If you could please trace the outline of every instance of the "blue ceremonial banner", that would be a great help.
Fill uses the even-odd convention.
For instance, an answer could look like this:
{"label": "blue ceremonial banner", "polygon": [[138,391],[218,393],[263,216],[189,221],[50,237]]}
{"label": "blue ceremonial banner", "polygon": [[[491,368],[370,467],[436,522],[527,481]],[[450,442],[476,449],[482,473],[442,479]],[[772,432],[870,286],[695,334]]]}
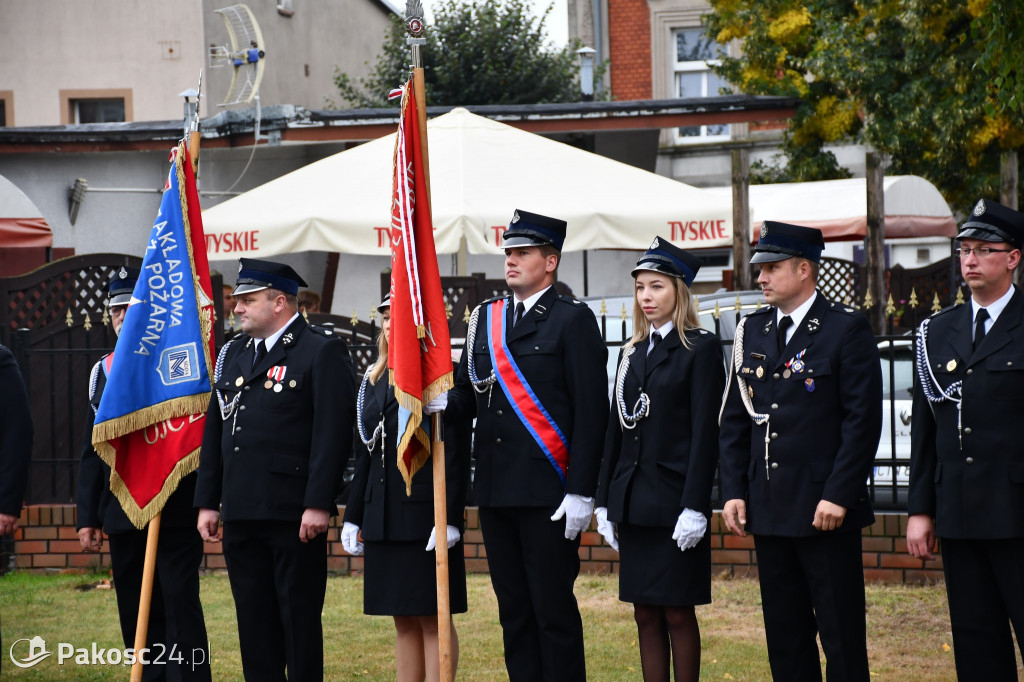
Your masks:
{"label": "blue ceremonial banner", "polygon": [[96,416],[92,439],[99,455],[112,467],[111,488],[134,524],[141,528],[160,511],[181,478],[196,469],[211,386],[212,323],[213,311],[212,294],[197,192],[187,151],[182,143],[172,155],[172,166],[155,223],[152,228],[140,275],[116,345],[106,384]]}

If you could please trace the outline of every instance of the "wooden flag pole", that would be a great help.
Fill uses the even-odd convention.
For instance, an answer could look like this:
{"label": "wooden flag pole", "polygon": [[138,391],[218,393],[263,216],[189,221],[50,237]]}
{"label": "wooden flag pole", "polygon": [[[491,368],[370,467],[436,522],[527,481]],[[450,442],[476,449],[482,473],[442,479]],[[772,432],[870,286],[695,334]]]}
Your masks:
{"label": "wooden flag pole", "polygon": [[[447,535],[447,520],[445,458],[445,449],[443,439],[443,413],[434,413],[432,420],[432,461],[436,565],[439,678],[441,682],[451,682],[453,678]],[[429,214],[431,209],[429,163],[427,137],[427,119],[425,95],[425,82],[422,55],[424,24],[424,14],[420,0],[407,1],[405,21],[410,36],[407,40],[412,49],[413,83],[413,95],[417,109],[417,124],[420,132],[421,154],[426,190],[425,207]]]}
{"label": "wooden flag pole", "polygon": [[[148,531],[137,622],[134,646],[137,658],[131,669],[130,682],[141,682],[143,675],[143,664],[139,656],[139,652],[146,647],[146,643],[155,571],[156,555],[159,537],[162,512],[157,514],[150,522]],[[152,659],[152,652],[148,652],[147,660]]]}

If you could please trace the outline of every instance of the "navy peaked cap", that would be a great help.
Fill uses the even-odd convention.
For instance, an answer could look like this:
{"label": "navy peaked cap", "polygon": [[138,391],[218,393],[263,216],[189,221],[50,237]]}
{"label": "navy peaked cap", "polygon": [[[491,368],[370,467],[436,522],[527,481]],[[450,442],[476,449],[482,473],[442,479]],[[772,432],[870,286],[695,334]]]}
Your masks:
{"label": "navy peaked cap", "polygon": [[135,287],[140,275],[140,269],[126,266],[121,266],[113,275],[110,280],[107,287],[108,295],[107,305],[110,307],[129,304]]}
{"label": "navy peaked cap", "polygon": [[271,261],[247,258],[240,258],[239,263],[239,270],[236,287],[231,295],[237,295],[254,292],[269,288],[276,289],[288,294],[297,295],[299,287],[310,286],[288,265]]}
{"label": "navy peaked cap", "polygon": [[962,225],[961,230],[956,239],[960,240],[969,238],[992,242],[1005,242],[1010,244],[1015,248],[1020,249],[1024,243],[1024,214],[993,201],[981,198],[976,205],[967,221]]}
{"label": "navy peaked cap", "polygon": [[389,310],[391,306],[391,297],[389,292],[383,299],[377,307],[377,311],[382,314],[385,310]]}
{"label": "navy peaked cap", "polygon": [[663,237],[656,237],[649,248],[637,261],[636,266],[631,273],[634,278],[642,271],[653,271],[682,279],[687,287],[691,287],[702,262],[696,257],[671,243]]}
{"label": "navy peaked cap", "polygon": [[794,257],[800,257],[818,263],[825,245],[822,233],[819,229],[771,221],[763,221],[758,242],[754,245],[751,264],[781,261]]}
{"label": "navy peaked cap", "polygon": [[502,248],[549,245],[560,251],[564,243],[567,225],[565,221],[538,214],[516,209],[508,228],[502,235],[503,241]]}

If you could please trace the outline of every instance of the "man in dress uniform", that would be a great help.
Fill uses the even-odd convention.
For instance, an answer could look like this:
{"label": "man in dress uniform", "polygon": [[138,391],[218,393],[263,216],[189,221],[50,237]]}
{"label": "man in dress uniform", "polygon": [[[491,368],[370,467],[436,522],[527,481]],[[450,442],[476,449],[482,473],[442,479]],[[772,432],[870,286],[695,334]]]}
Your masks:
{"label": "man in dress uniform", "polygon": [[[0,345],[0,384],[3,388],[0,399],[0,544],[5,540],[4,536],[12,534],[17,530],[23,505],[32,447],[33,427],[27,393],[19,368],[13,354],[7,347]],[[7,651],[1,644],[0,651]]]}
{"label": "man in dress uniform", "polygon": [[819,634],[827,661],[827,680],[869,680],[860,530],[874,521],[866,487],[881,432],[881,372],[876,343],[866,316],[826,298],[815,289],[824,241],[818,229],[765,221],[751,263],[761,266],[758,281],[770,306],[750,313],[738,327],[721,421],[720,444],[721,487],[726,500],[722,514],[727,528],[737,535],[754,534],[769,658],[774,679],[792,682],[822,679],[816,638]]}
{"label": "man in dress uniform", "polygon": [[939,537],[952,627],[956,668],[960,680],[1018,680],[1010,621],[1020,646],[1024,631],[1024,444],[1017,429],[1024,407],[1024,298],[1012,281],[1024,241],[1024,214],[988,200],[980,200],[958,235],[961,273],[971,291],[971,302],[944,309],[921,324],[913,407],[907,542],[911,556],[933,560]]}
{"label": "man in dress uniform", "polygon": [[[183,478],[167,501],[162,511],[146,646],[151,650],[147,660],[163,663],[144,666],[144,680],[211,680],[207,634],[200,597],[199,569],[203,556],[203,542],[196,529],[197,515],[192,503],[197,475],[193,473]],[[95,364],[90,375],[88,413],[79,473],[77,504],[77,527],[82,549],[87,552],[101,552],[104,532],[108,535],[114,586],[123,641],[126,647],[134,647],[148,529],[138,530],[125,514],[119,502],[110,490],[110,468],[99,456],[92,445],[92,429],[113,357],[111,352]],[[118,336],[139,274],[139,269],[121,267],[109,281],[107,302],[112,328]]]}
{"label": "man in dress uniform", "polygon": [[314,680],[323,678],[323,642],[321,616],[326,590],[326,533],[330,517],[334,515],[343,469],[351,452],[354,411],[354,375],[347,347],[331,330],[308,325],[298,311],[296,294],[306,284],[290,266],[269,261],[242,258],[234,295],[243,333],[222,348],[217,360],[213,396],[207,417],[195,498],[199,513],[198,526],[204,540],[218,541],[218,520],[223,516],[223,549],[236,608],[243,671],[247,680],[285,680]]}
{"label": "man in dress uniform", "polygon": [[491,579],[497,598],[503,633],[506,666],[511,682],[570,681],[586,679],[582,625],[572,586],[579,572],[579,534],[590,523],[608,412],[605,346],[592,311],[584,304],[556,293],[553,286],[567,224],[563,221],[518,210],[504,235],[506,281],[514,295],[485,301],[473,314],[455,387],[449,394],[448,411],[467,419],[477,418],[475,442],[477,460],[474,487]]}

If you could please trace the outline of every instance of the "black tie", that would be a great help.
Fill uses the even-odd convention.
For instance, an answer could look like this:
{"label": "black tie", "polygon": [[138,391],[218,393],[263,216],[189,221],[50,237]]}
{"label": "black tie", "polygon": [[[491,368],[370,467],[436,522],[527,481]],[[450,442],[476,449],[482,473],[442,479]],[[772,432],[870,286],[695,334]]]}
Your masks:
{"label": "black tie", "polygon": [[974,346],[975,351],[980,346],[985,336],[985,322],[989,319],[990,315],[985,308],[980,308],[975,319]]}
{"label": "black tie", "polygon": [[649,349],[648,354],[653,351],[662,340],[662,335],[656,331],[651,334],[651,342],[652,344]]}
{"label": "black tie", "polygon": [[266,355],[267,351],[265,341],[261,341],[257,340],[256,345],[252,369],[256,368]]}
{"label": "black tie", "polygon": [[516,304],[513,326],[516,326],[521,320],[525,314],[525,307],[524,303],[520,302]]}
{"label": "black tie", "polygon": [[781,356],[787,344],[786,339],[787,332],[792,323],[792,319],[788,316],[784,316],[779,320],[777,332],[777,346],[778,354]]}

